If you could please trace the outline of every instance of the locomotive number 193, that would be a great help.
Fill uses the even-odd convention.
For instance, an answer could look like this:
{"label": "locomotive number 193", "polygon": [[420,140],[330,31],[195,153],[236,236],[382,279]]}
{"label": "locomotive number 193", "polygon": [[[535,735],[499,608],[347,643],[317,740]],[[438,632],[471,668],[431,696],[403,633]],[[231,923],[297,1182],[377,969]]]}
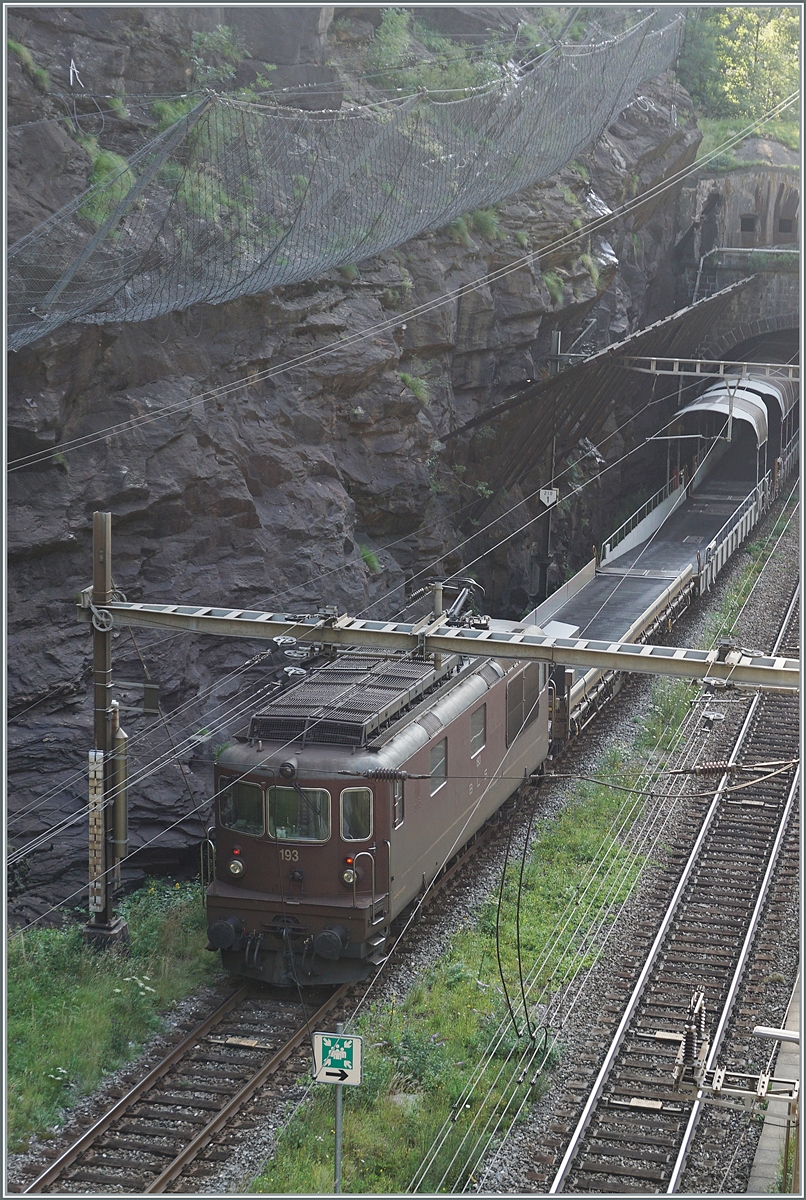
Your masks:
{"label": "locomotive number 193", "polygon": [[281,858],[288,861],[298,861],[299,857],[298,850],[286,848],[281,848],[280,851]]}

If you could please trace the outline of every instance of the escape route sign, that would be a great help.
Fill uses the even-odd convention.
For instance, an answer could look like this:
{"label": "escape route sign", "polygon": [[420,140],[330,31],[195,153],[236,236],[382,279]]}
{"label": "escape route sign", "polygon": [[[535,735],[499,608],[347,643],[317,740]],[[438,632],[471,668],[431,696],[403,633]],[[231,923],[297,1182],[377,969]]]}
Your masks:
{"label": "escape route sign", "polygon": [[349,1085],[359,1085],[362,1081],[362,1038],[357,1037],[317,1032],[313,1034],[314,1068],[314,1080],[318,1082]]}

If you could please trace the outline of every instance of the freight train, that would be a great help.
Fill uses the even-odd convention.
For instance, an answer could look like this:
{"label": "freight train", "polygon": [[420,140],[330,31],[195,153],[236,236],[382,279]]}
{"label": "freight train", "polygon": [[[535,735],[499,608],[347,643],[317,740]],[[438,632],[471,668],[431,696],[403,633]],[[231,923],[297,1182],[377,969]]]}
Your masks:
{"label": "freight train", "polygon": [[[449,859],[471,839],[527,777],[539,770],[567,716],[569,671],[544,664],[447,656],[443,661],[349,651],[280,670],[281,683],[241,736],[221,753],[215,765],[215,875],[208,890],[208,950],[220,950],[225,970],[282,986],[338,983],[362,979],[385,959],[393,920],[427,889]],[[754,429],[756,481],[766,468],[768,435],[775,464],[788,471],[797,453],[797,392],[781,371],[781,377],[719,379],[677,417],[707,440],[717,435],[715,421],[735,420]],[[489,619],[462,614],[474,597],[467,580],[447,618],[457,624]],[[305,655],[304,650],[277,647],[280,654]],[[624,616],[635,638],[640,623]],[[647,627],[657,606],[649,602]]]}

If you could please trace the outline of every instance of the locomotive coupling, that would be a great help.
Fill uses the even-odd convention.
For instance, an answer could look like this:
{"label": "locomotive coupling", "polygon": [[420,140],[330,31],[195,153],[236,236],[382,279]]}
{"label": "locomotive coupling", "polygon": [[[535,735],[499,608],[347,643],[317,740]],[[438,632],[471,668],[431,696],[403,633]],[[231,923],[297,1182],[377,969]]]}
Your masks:
{"label": "locomotive coupling", "polygon": [[215,950],[235,949],[239,947],[244,929],[244,922],[238,917],[233,916],[216,920],[207,929],[208,941],[207,950]]}

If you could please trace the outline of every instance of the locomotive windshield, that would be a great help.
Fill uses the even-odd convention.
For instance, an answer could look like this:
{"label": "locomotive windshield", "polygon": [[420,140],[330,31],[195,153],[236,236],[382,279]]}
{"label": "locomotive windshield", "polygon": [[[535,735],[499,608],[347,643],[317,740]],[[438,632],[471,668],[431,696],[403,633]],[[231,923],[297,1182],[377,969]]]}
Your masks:
{"label": "locomotive windshield", "polygon": [[219,809],[221,824],[226,828],[253,836],[261,836],[264,832],[264,817],[263,792],[260,786],[248,783],[234,782],[225,787],[220,794]]}
{"label": "locomotive windshield", "polygon": [[330,836],[330,793],[324,789],[300,788],[277,786],[268,789],[269,807],[269,835],[280,840],[325,842]]}

